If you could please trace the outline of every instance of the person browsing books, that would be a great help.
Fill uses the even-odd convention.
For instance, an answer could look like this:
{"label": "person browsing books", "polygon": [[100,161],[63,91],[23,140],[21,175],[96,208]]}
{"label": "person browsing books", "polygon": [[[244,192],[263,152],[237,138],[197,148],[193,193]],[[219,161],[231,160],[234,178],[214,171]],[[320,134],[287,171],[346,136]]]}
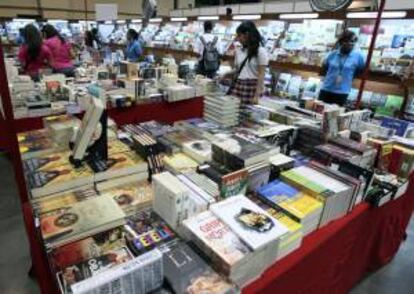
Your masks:
{"label": "person browsing books", "polygon": [[258,104],[261,95],[263,91],[264,85],[265,69],[269,62],[269,60],[266,49],[263,46],[263,42],[262,37],[255,25],[252,21],[243,21],[236,30],[237,35],[236,39],[242,46],[242,48],[238,48],[235,53],[234,64],[234,69],[223,77],[232,77],[233,81],[229,90],[229,94],[240,98],[242,106],[250,104]]}
{"label": "person browsing books", "polygon": [[48,47],[52,54],[53,60],[54,61],[52,66],[54,73],[61,73],[68,77],[74,77],[75,73],[75,68],[72,61],[74,54],[72,50],[71,44],[64,39],[56,29],[55,27],[47,23],[42,29],[43,35],[45,39],[44,44]]}
{"label": "person browsing books", "polygon": [[218,69],[220,65],[220,54],[217,45],[219,41],[218,37],[212,34],[213,27],[213,23],[210,21],[205,21],[204,24],[204,34],[197,38],[194,47],[194,52],[199,55],[199,60],[197,68],[197,72],[210,78],[214,78]]}
{"label": "person browsing books", "polygon": [[128,61],[133,62],[138,62],[143,52],[139,39],[139,34],[133,29],[129,29],[127,33],[127,40],[126,57]]}
{"label": "person browsing books", "polygon": [[29,24],[25,26],[24,31],[25,42],[20,48],[18,54],[18,59],[22,65],[24,74],[29,75],[34,81],[39,81],[40,77],[40,70],[46,66],[52,64],[52,54],[50,50],[43,42],[39,30],[33,24]]}
{"label": "person browsing books", "polygon": [[351,90],[353,79],[364,70],[365,64],[365,60],[361,52],[354,49],[358,37],[352,31],[346,31],[338,38],[338,48],[329,53],[323,63],[321,74],[325,76],[322,87],[320,92],[319,99],[330,104],[337,104],[341,106],[345,104]]}

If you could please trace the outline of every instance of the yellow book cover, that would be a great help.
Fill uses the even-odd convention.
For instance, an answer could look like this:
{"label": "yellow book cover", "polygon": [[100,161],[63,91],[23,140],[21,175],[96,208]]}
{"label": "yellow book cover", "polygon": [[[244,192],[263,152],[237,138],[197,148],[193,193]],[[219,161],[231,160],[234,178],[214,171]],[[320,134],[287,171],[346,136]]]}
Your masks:
{"label": "yellow book cover", "polygon": [[190,169],[196,169],[198,165],[198,163],[189,157],[182,153],[178,153],[171,156],[166,156],[164,157],[164,161],[165,165],[166,165],[178,172],[183,171]]}
{"label": "yellow book cover", "polygon": [[310,196],[306,195],[304,195],[301,197],[296,199],[290,200],[286,200],[279,203],[278,204],[280,207],[291,213],[301,219],[304,218],[316,210],[322,208],[322,203],[314,198]]}
{"label": "yellow book cover", "polygon": [[111,140],[109,141],[108,142],[108,155],[110,155],[118,153],[130,152],[131,150],[128,146],[119,140]]}
{"label": "yellow book cover", "polygon": [[269,213],[276,219],[288,228],[288,230],[292,233],[296,232],[302,229],[302,225],[298,222],[297,222],[287,215],[282,211],[278,211],[272,208],[270,208],[266,211]]}

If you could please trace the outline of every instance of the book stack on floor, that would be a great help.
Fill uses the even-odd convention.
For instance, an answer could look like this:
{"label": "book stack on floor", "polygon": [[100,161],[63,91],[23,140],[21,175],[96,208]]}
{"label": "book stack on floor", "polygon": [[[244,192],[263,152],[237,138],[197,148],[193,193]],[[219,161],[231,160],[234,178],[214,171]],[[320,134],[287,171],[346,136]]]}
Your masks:
{"label": "book stack on floor", "polygon": [[223,126],[228,127],[234,126],[238,125],[239,121],[239,117],[240,99],[232,96],[209,96],[211,95],[205,97],[204,102],[204,117],[206,120],[215,122]]}
{"label": "book stack on floor", "polygon": [[276,180],[262,187],[257,190],[257,196],[263,201],[276,210],[283,210],[283,212],[295,221],[301,224],[303,228],[303,235],[305,236],[317,229],[320,221],[323,208],[323,204],[316,199],[304,193],[302,193],[297,189],[280,180]]}
{"label": "book stack on floor", "polygon": [[353,188],[344,183],[307,166],[301,166],[282,173],[281,175],[281,179],[302,191],[310,196],[314,197],[323,203],[323,210],[319,226],[322,227],[331,221],[341,217],[347,213],[351,203],[353,195]]}

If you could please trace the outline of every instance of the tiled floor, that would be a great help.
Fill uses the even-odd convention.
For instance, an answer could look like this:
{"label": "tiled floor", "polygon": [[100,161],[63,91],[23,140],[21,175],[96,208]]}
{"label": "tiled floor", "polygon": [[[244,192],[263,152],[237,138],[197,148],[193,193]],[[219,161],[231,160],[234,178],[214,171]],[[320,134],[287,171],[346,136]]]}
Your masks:
{"label": "tiled floor", "polygon": [[[34,294],[39,293],[36,282],[27,277],[27,273],[30,263],[30,259],[25,231],[20,211],[18,196],[15,184],[11,165],[8,159],[4,155],[0,155],[0,250],[0,294]],[[388,265],[376,272],[372,274],[365,279],[351,291],[351,294],[414,294],[414,217],[408,231],[408,240],[403,244],[394,260]]]}

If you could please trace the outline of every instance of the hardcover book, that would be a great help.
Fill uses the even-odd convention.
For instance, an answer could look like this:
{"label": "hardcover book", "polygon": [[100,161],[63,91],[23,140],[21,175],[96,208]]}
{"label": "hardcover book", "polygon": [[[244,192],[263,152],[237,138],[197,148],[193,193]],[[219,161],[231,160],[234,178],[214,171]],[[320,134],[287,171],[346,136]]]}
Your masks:
{"label": "hardcover book", "polygon": [[68,243],[82,239],[119,226],[123,224],[125,215],[113,199],[108,196],[103,195],[98,197],[92,198],[76,204],[70,207],[65,207],[54,214],[50,214],[40,217],[40,228],[42,236],[46,244],[53,248],[64,245]]}
{"label": "hardcover book", "polygon": [[33,198],[41,197],[55,193],[61,192],[83,186],[93,184],[94,175],[92,171],[89,167],[85,166],[76,169],[69,165],[61,165],[26,175],[28,183]]}
{"label": "hardcover book", "polygon": [[221,178],[220,189],[220,194],[221,198],[225,199],[232,196],[239,195],[243,195],[246,193],[249,175],[248,171],[246,169],[242,169],[225,175]]}

